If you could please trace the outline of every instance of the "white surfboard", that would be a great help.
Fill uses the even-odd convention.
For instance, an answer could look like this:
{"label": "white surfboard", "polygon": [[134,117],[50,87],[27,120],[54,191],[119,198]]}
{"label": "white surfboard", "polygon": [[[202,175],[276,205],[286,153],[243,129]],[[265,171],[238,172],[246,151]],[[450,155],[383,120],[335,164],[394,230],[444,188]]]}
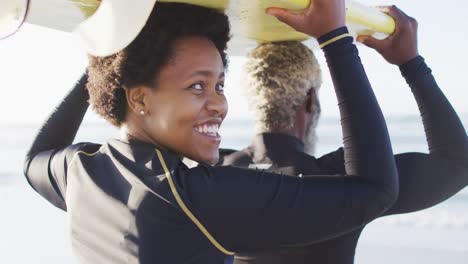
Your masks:
{"label": "white surfboard", "polygon": [[[272,17],[265,14],[266,8],[274,6],[297,11],[304,10],[309,4],[309,0],[157,0],[164,2],[176,2],[193,4],[222,10],[229,16],[232,27],[233,38],[229,46],[229,54],[234,55],[244,55],[250,48],[255,47],[258,42],[267,42],[287,40],[297,40],[306,41],[310,47],[316,45],[315,41],[303,34],[296,31]],[[101,4],[101,0],[30,0],[26,22],[68,32],[72,32],[83,22],[93,15]],[[363,34],[383,37],[393,32],[395,24],[392,18],[381,12],[351,0],[347,0],[347,25],[353,35]],[[2,3],[13,2],[20,3],[29,1],[23,0],[2,0]],[[6,17],[0,10],[0,29],[1,31],[2,16]],[[112,49],[111,45],[102,49]]]}

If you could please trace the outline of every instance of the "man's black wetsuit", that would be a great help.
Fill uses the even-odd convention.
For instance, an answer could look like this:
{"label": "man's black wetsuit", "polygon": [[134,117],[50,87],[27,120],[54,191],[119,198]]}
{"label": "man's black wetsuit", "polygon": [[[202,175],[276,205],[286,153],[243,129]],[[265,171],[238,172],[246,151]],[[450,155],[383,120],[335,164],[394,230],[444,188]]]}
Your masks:
{"label": "man's black wetsuit", "polygon": [[[430,207],[450,197],[468,185],[468,143],[465,131],[457,115],[437,85],[430,70],[425,63],[422,57],[418,57],[399,67],[407,82],[411,87],[420,109],[429,146],[430,154],[414,153],[399,154],[395,156],[399,175],[400,191],[398,201],[384,215],[396,214],[412,212]],[[292,175],[309,174],[341,174],[345,171],[343,150],[340,149],[317,159],[305,153],[303,142],[294,137],[277,133],[264,133],[256,136],[250,146],[243,150],[224,157],[224,164],[246,167],[261,164],[265,168],[271,165],[268,171],[280,172]],[[355,249],[363,227],[352,232],[336,238],[304,247],[284,248],[252,254],[246,253],[236,255],[234,263],[239,264],[299,264],[303,263],[338,264],[350,264],[354,262]],[[369,125],[368,130],[374,129]]]}
{"label": "man's black wetsuit", "polygon": [[[343,120],[346,169],[346,175],[297,177],[232,167],[216,167],[202,164],[189,170],[181,161],[182,157],[173,152],[143,142],[112,139],[102,145],[87,143],[71,144],[87,108],[84,80],[67,96],[43,127],[32,146],[25,164],[25,175],[33,188],[57,207],[68,212],[70,221],[72,245],[80,261],[86,263],[223,263],[226,254],[313,243],[350,232],[376,218],[393,204],[398,194],[398,177],[385,123],[351,38],[347,37],[329,45],[325,51],[334,82]],[[329,40],[347,30],[343,27],[326,35]],[[372,132],[367,129],[368,125],[373,127]]]}

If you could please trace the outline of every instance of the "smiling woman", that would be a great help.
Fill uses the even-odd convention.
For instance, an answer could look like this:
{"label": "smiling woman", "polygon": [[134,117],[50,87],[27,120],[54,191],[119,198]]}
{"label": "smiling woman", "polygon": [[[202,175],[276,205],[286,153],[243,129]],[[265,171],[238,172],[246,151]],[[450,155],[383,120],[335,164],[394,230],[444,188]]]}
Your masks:
{"label": "smiling woman", "polygon": [[[193,10],[204,10],[199,7],[185,8],[176,6],[174,12],[164,12],[164,4],[159,15],[151,17],[143,31],[127,49],[115,55],[107,57],[90,57],[88,90],[91,104],[96,111],[113,124],[121,128],[129,138],[139,138],[159,146],[165,146],[193,160],[200,160],[212,165],[217,161],[220,135],[204,128],[219,127],[227,112],[227,103],[223,92],[225,67],[228,65],[225,50],[229,35],[229,28],[225,16],[211,11],[214,15],[204,19],[204,12],[189,13]],[[177,23],[171,24],[175,11],[179,18]],[[164,28],[164,33],[159,29]]]}
{"label": "smiling woman", "polygon": [[[397,196],[398,184],[396,169],[385,123],[352,41],[344,24],[344,0],[315,0],[303,17],[293,23],[320,41],[331,68],[340,109],[343,116],[346,174],[332,177],[316,175],[296,177],[231,167],[211,166],[218,160],[219,128],[227,113],[227,103],[223,92],[224,72],[227,62],[225,50],[229,34],[229,24],[225,15],[210,9],[183,4],[157,3],[144,28],[129,46],[115,55],[104,57],[91,57],[88,71],[45,123],[29,151],[25,165],[25,174],[32,187],[53,204],[69,214],[72,245],[80,261],[86,263],[220,263],[235,252],[248,252],[316,242],[348,232],[373,220],[391,206]],[[88,99],[99,114],[121,129],[123,136],[102,144],[82,143],[71,145],[88,106]],[[200,163],[196,168],[188,168],[182,161],[185,156]],[[350,82],[354,83],[352,88],[346,87]],[[322,22],[318,28],[315,19]]]}
{"label": "smiling woman", "polygon": [[227,113],[228,106],[224,93],[224,68],[220,54],[212,42],[207,39],[199,37],[185,37],[174,43],[174,49],[178,51],[169,65],[161,70],[155,84],[156,89],[141,87],[126,90],[129,109],[126,120],[125,132],[133,137],[143,139],[148,142],[152,142],[156,145],[168,147],[193,160],[201,161],[213,165],[218,159],[218,150],[221,139],[218,130]]}

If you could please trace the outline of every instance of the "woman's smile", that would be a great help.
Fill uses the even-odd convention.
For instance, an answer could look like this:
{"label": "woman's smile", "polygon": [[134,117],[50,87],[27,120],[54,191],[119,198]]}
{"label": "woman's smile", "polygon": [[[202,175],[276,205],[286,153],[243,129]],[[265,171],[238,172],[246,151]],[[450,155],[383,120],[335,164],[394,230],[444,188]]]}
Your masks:
{"label": "woman's smile", "polygon": [[194,126],[194,130],[199,134],[208,139],[218,143],[218,145],[221,140],[221,137],[218,132],[221,124],[221,121],[212,120],[198,125]]}

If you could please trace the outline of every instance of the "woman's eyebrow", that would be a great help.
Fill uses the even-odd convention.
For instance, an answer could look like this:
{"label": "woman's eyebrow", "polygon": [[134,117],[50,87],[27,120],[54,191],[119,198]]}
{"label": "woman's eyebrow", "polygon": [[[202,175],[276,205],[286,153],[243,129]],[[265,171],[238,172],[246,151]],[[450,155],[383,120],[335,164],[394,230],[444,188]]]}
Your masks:
{"label": "woman's eyebrow", "polygon": [[[205,70],[198,70],[200,71],[196,71],[189,76],[188,79],[191,78],[198,76],[209,77],[213,77],[215,75],[213,71]],[[224,78],[225,76],[225,72],[223,71],[219,74],[218,78]]]}

